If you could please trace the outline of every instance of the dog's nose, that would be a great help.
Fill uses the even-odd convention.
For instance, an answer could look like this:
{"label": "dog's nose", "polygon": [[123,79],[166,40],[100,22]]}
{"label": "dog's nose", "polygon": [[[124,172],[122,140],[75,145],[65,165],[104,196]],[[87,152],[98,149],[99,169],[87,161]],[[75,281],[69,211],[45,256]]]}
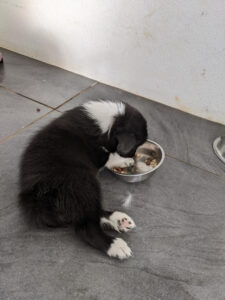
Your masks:
{"label": "dog's nose", "polygon": [[121,156],[126,158],[129,157],[131,158],[134,157],[136,151],[132,151],[128,152],[118,151],[118,154]]}

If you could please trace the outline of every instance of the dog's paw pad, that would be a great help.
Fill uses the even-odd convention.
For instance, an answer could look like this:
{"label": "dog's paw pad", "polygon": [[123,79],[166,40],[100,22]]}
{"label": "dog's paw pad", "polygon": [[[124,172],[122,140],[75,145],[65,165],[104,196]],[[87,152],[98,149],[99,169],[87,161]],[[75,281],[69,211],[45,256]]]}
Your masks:
{"label": "dog's paw pad", "polygon": [[132,255],[132,251],[131,250],[127,244],[124,240],[120,238],[116,238],[111,244],[107,252],[107,254],[111,257],[116,257],[122,260],[123,259],[125,259],[131,256]]}
{"label": "dog's paw pad", "polygon": [[126,214],[122,212],[116,211],[111,215],[109,219],[115,230],[121,232],[126,232],[136,227],[135,223],[134,222],[131,217],[130,217]]}
{"label": "dog's paw pad", "polygon": [[123,218],[123,219],[119,221],[119,230],[121,231],[125,231],[125,232],[135,227],[134,221],[130,218],[129,219],[125,218]]}

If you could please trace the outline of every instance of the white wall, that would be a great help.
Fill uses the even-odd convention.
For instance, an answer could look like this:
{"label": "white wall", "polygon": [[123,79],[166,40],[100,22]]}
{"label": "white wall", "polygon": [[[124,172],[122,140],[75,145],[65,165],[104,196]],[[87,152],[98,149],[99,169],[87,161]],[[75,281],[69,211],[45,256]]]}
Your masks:
{"label": "white wall", "polygon": [[224,0],[106,0],[0,0],[0,45],[15,51],[61,67],[97,80],[191,113],[209,119],[225,124],[225,13]]}

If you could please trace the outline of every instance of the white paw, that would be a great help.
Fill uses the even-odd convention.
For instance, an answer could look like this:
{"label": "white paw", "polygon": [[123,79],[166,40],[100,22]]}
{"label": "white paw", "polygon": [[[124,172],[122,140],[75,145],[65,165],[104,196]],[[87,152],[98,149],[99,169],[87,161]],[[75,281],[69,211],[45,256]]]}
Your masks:
{"label": "white paw", "polygon": [[112,155],[111,153],[108,162],[106,164],[107,167],[111,169],[112,168],[114,167],[118,167],[123,168],[133,166],[135,162],[133,158],[125,158],[120,156],[116,153],[113,153]]}
{"label": "white paw", "polygon": [[126,214],[122,212],[116,211],[110,215],[109,220],[110,223],[116,231],[121,232],[126,232],[136,227],[135,223],[134,222],[131,217],[130,217]]}
{"label": "white paw", "polygon": [[122,158],[119,166],[117,167],[126,168],[124,167],[129,167],[133,166],[135,162],[133,158]]}
{"label": "white paw", "polygon": [[116,238],[110,246],[109,251],[108,249],[107,254],[111,257],[116,257],[122,260],[123,259],[125,259],[131,256],[132,255],[132,251],[131,250],[127,244],[124,240],[120,238]]}

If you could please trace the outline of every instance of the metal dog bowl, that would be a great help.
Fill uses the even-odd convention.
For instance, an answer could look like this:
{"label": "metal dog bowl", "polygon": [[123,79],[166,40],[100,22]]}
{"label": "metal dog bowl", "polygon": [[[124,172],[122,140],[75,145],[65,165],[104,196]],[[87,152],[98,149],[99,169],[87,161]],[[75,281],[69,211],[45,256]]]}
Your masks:
{"label": "metal dog bowl", "polygon": [[225,134],[224,136],[220,136],[215,139],[213,143],[213,147],[214,151],[219,159],[224,163],[225,163]]}
{"label": "metal dog bowl", "polygon": [[[126,173],[119,173],[112,169],[107,169],[109,170],[117,177],[121,179],[126,182],[132,183],[139,182],[143,181],[152,176],[155,171],[161,166],[165,158],[165,153],[163,149],[160,145],[153,141],[149,140],[147,140],[144,144],[139,147],[138,148],[135,155],[135,163],[133,167],[129,167]],[[145,162],[148,157],[152,157],[152,158],[157,160],[157,164],[153,169],[151,166],[147,166]],[[142,166],[142,168],[139,167]]]}

